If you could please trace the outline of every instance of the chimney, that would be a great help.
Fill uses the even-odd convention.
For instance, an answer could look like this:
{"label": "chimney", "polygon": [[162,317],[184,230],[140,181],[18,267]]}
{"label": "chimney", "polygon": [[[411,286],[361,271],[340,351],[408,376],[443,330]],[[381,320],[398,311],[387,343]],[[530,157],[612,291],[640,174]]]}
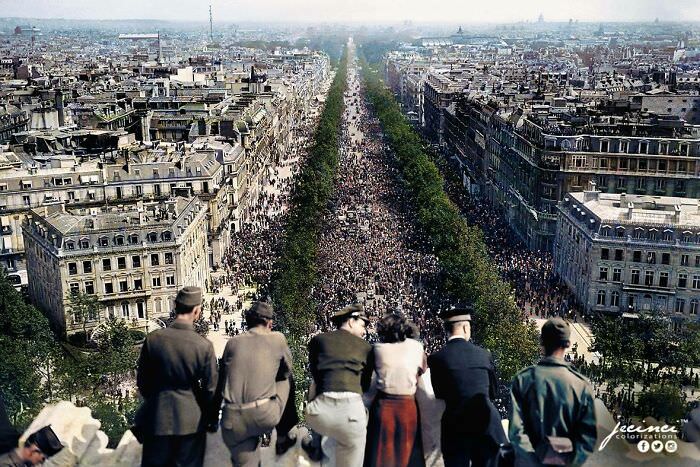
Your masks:
{"label": "chimney", "polygon": [[677,203],[674,207],[673,223],[676,224],[680,224],[682,215],[681,206]]}
{"label": "chimney", "polygon": [[598,200],[599,191],[596,190],[596,184],[592,179],[589,183],[588,190],[584,190],[584,202],[595,200]]}
{"label": "chimney", "polygon": [[630,203],[627,203],[627,216],[628,220],[632,220],[633,215],[634,205],[632,202],[628,202]]}

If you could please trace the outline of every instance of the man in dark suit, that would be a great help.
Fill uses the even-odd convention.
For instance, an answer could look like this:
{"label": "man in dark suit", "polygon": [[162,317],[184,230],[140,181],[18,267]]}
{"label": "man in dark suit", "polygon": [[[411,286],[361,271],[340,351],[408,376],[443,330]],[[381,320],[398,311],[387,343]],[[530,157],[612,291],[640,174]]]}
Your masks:
{"label": "man in dark suit", "polygon": [[219,414],[213,405],[218,375],[217,362],[212,343],[196,333],[193,324],[201,314],[202,292],[200,288],[188,286],[178,292],[175,302],[176,319],[168,328],[155,331],[147,336],[138,363],[137,386],[145,401],[139,412],[136,423],[143,435],[143,447],[142,466],[202,466],[204,457],[206,428],[213,425]]}
{"label": "man in dark suit", "polygon": [[436,397],[445,401],[446,407],[442,417],[441,430],[441,448],[446,467],[496,466],[499,446],[506,441],[499,413],[491,401],[495,396],[497,389],[497,379],[494,365],[490,352],[470,342],[472,307],[465,305],[460,305],[449,310],[442,315],[448,337],[448,341],[445,347],[428,358],[432,384]]}

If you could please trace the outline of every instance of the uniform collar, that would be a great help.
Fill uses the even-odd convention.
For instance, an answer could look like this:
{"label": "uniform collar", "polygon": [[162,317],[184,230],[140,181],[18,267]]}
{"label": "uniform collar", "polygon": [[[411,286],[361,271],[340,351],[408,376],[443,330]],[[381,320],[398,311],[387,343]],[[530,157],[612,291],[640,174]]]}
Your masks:
{"label": "uniform collar", "polygon": [[169,327],[177,329],[187,330],[191,330],[194,331],[194,325],[189,323],[187,323],[180,321],[173,321],[169,326]]}
{"label": "uniform collar", "polygon": [[463,336],[451,336],[448,338],[448,342],[453,341],[457,341],[461,340],[465,342],[467,342],[467,339]]}
{"label": "uniform collar", "polygon": [[555,366],[569,366],[568,362],[562,358],[551,356],[547,356],[549,357],[544,357],[540,360],[538,364],[544,365]]}

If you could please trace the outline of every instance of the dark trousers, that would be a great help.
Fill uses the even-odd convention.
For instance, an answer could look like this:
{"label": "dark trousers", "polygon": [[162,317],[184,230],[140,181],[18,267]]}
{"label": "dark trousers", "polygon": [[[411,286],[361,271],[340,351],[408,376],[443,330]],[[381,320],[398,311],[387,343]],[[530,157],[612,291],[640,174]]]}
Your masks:
{"label": "dark trousers", "polygon": [[143,446],[142,462],[141,467],[201,467],[203,463],[206,444],[206,432],[177,436],[150,436],[144,439]]}
{"label": "dark trousers", "polygon": [[290,430],[296,426],[299,422],[295,401],[295,383],[293,377],[289,376],[290,386],[289,395],[280,420],[276,427],[278,439],[283,436],[287,436]]}
{"label": "dark trousers", "polygon": [[483,435],[477,436],[471,436],[455,437],[443,435],[441,448],[445,467],[497,467],[498,455],[498,449],[494,447],[492,440],[488,437]]}

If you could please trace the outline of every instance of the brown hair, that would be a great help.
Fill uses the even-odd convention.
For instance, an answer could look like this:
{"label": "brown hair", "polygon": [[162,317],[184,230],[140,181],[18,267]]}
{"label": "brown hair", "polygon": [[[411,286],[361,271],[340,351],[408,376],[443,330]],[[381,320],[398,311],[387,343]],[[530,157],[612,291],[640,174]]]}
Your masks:
{"label": "brown hair", "polygon": [[419,333],[418,328],[415,324],[408,320],[402,315],[395,313],[391,313],[381,318],[377,323],[377,333],[381,342],[388,343],[401,342],[408,338],[413,338],[417,337]]}

